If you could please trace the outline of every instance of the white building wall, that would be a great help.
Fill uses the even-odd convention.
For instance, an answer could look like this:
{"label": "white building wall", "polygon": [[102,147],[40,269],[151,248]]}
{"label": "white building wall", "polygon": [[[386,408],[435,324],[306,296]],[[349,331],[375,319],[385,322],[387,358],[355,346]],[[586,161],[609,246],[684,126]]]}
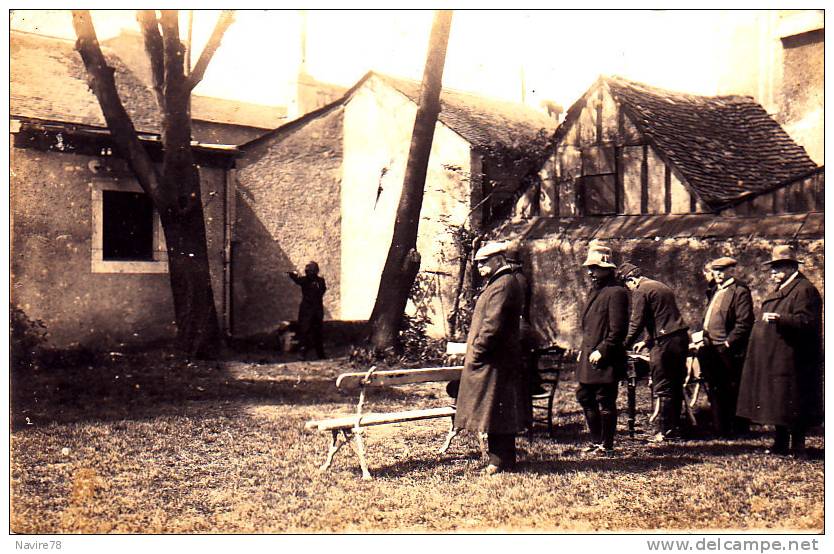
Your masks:
{"label": "white building wall", "polygon": [[[379,282],[389,248],[402,187],[417,105],[376,77],[371,77],[352,97],[345,107],[343,173],[341,193],[342,216],[341,317],[347,320],[361,320],[369,318],[378,292]],[[451,291],[450,285],[457,281],[457,253],[452,251],[448,225],[465,223],[469,210],[470,144],[438,121],[431,152],[417,245],[422,256],[421,271],[437,272],[434,281],[445,294]],[[448,315],[449,299],[438,299],[432,309],[435,315],[430,333],[436,336],[443,335],[443,314]]]}

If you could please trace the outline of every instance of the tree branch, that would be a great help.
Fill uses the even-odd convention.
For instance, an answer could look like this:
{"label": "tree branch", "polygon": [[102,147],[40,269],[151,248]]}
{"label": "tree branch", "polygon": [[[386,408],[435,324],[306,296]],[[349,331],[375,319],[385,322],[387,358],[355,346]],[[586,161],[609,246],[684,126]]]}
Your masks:
{"label": "tree branch", "polygon": [[139,10],[137,14],[137,20],[139,23],[143,34],[145,50],[150,61],[152,81],[154,90],[159,108],[164,111],[165,107],[163,91],[164,81],[163,49],[162,38],[160,34],[157,17],[154,10]]}
{"label": "tree branch", "polygon": [[202,79],[210,61],[220,44],[225,33],[228,28],[234,21],[234,10],[224,10],[221,14],[213,31],[192,72],[188,77],[188,86],[193,90]]}
{"label": "tree branch", "polygon": [[85,10],[72,10],[73,26],[77,37],[76,46],[88,73],[88,85],[97,98],[111,135],[120,153],[128,162],[143,189],[156,203],[162,196],[159,175],[149,155],[138,139],[135,127],[120,98],[115,81],[115,70],[109,66],[101,50],[89,11]]}

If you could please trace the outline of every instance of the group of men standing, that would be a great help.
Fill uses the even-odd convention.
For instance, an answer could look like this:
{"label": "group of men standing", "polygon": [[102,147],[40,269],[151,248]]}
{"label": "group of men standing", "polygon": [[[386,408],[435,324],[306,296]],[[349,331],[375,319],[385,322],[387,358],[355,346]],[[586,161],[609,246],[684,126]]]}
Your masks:
{"label": "group of men standing", "polygon": [[[583,410],[591,440],[584,452],[612,457],[616,432],[618,384],[626,375],[627,352],[648,350],[652,392],[655,402],[655,427],[649,442],[660,443],[681,438],[680,420],[688,355],[697,355],[708,390],[715,432],[722,437],[734,437],[747,432],[750,421],[775,426],[775,439],[768,452],[804,456],[806,429],[822,420],[822,354],[821,331],[822,306],[819,292],[798,269],[802,263],[791,246],[776,246],[767,262],[775,289],[763,299],[761,316],[755,320],[751,290],[734,276],[737,260],[727,257],[716,258],[705,267],[709,285],[701,339],[691,343],[689,329],[681,315],[672,288],[643,274],[640,268],[632,263],[614,264],[611,248],[592,244],[583,263],[592,287],[581,312],[582,343],[578,357],[576,397]],[[489,463],[484,472],[490,475],[516,466],[515,436],[528,425],[529,385],[522,357],[521,319],[528,323],[530,306],[519,265],[513,263],[509,243],[498,242],[485,245],[476,252],[475,261],[486,284],[478,298],[467,340],[467,351],[457,401],[456,428],[487,434]]]}

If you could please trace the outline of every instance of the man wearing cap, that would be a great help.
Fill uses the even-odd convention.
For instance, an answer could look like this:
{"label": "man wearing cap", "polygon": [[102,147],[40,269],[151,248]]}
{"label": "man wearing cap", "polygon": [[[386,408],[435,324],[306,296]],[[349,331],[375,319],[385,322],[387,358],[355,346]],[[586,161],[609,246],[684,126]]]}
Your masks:
{"label": "man wearing cap", "polygon": [[456,429],[464,429],[477,433],[487,433],[489,463],[484,473],[492,474],[515,467],[516,461],[515,435],[524,429],[526,417],[526,397],[524,369],[519,362],[520,356],[519,326],[522,304],[522,292],[519,284],[506,260],[507,242],[494,242],[485,245],[476,252],[475,259],[480,275],[488,280],[476,303],[467,339],[467,348],[457,401],[457,408],[454,424]]}
{"label": "man wearing cap", "polygon": [[736,404],[742,369],[748,341],[754,318],[751,294],[747,285],[735,278],[736,260],[730,257],[721,257],[709,263],[715,284],[715,290],[708,304],[703,323],[703,345],[697,353],[702,374],[707,383],[715,432],[723,436],[729,436],[746,432],[748,427],[745,420],[735,420]]}
{"label": "man wearing cap", "polygon": [[[633,347],[636,352],[645,347],[649,348],[649,363],[652,381],[652,391],[657,403],[657,424],[656,433],[649,442],[661,443],[678,435],[680,414],[682,406],[682,388],[686,373],[686,359],[688,351],[688,329],[683,321],[672,290],[661,282],[644,277],[638,267],[630,263],[623,263],[619,269],[620,276],[632,293],[631,317],[625,343],[626,349]],[[635,343],[644,330],[647,336],[647,341]]]}
{"label": "man wearing cap", "polygon": [[583,264],[593,285],[582,313],[582,330],[583,336],[577,372],[578,388],[576,394],[578,402],[582,406],[591,438],[591,444],[583,450],[588,453],[599,453],[605,455],[613,455],[617,415],[616,404],[619,380],[626,374],[626,356],[623,342],[628,328],[628,294],[615,278],[615,266],[612,262],[611,249],[603,246],[592,246]]}
{"label": "man wearing cap", "polygon": [[805,457],[805,436],[807,428],[822,421],[822,302],[818,290],[798,269],[802,261],[798,260],[794,248],[788,245],[773,247],[771,259],[764,264],[770,267],[771,280],[777,287],[763,299],[761,318],[754,323],[743,371],[738,400],[737,414],[758,423],[775,425],[775,441],[768,452],[782,455],[790,453],[798,457]]}

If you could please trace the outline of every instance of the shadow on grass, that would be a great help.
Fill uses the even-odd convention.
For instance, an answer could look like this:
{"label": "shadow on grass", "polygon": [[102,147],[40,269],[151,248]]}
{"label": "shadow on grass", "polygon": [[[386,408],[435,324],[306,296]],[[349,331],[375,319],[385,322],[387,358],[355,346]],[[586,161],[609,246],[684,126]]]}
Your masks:
{"label": "shadow on grass", "polygon": [[[22,430],[33,424],[66,423],[89,421],[138,420],[167,415],[180,415],[198,402],[205,411],[232,416],[240,413],[240,405],[297,405],[342,404],[351,412],[357,400],[357,395],[342,393],[336,389],[334,380],[329,376],[306,375],[302,376],[276,375],[258,378],[238,378],[220,364],[211,362],[189,362],[145,357],[141,359],[122,359],[66,368],[34,371],[12,375],[11,422],[13,432]],[[374,391],[373,397],[376,402],[400,402],[412,396],[401,390],[388,388]]]}

